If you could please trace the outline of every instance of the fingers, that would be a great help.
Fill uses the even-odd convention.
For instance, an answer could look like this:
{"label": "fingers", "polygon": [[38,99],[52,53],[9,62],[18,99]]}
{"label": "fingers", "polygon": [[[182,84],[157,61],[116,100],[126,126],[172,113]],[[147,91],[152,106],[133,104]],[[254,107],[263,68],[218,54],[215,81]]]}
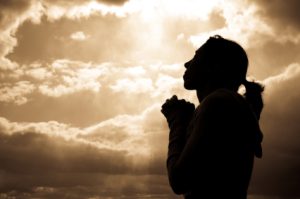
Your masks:
{"label": "fingers", "polygon": [[179,100],[178,99],[176,95],[173,95],[172,97],[166,100],[166,102],[171,102]]}
{"label": "fingers", "polygon": [[175,95],[173,95],[173,96],[165,101],[161,108],[161,111],[163,114],[167,119],[174,116],[175,115],[182,115],[179,117],[182,117],[184,115],[192,115],[195,109],[195,105],[183,99],[177,99],[179,98]]}
{"label": "fingers", "polygon": [[183,99],[180,99],[180,101],[176,95],[173,95],[169,100],[168,98],[162,106],[161,112],[162,110],[162,112],[166,112],[172,109],[184,108],[184,107],[188,108],[189,107],[193,107],[194,109],[194,104],[191,103]]}
{"label": "fingers", "polygon": [[161,112],[165,114],[166,113],[172,110],[176,105],[178,101],[178,99],[176,95],[173,95],[171,98],[167,99],[163,105],[162,106]]}
{"label": "fingers", "polygon": [[177,99],[179,98],[175,95],[174,94],[171,98],[167,99],[163,105],[162,106],[164,107],[176,105],[185,105],[185,104],[189,105],[193,105],[193,104],[189,102],[184,99]]}
{"label": "fingers", "polygon": [[172,100],[178,100],[178,97],[175,95],[173,95],[171,99]]}

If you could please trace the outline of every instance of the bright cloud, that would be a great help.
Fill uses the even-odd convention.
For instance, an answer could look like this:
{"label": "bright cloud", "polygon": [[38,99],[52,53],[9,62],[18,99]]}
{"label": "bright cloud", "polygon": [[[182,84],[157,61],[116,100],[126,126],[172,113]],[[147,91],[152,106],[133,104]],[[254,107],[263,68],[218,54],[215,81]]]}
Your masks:
{"label": "bright cloud", "polygon": [[0,101],[3,102],[12,102],[18,105],[21,105],[27,103],[28,99],[26,96],[27,95],[32,93],[35,89],[35,85],[27,81],[19,81],[12,85],[8,84],[5,84],[5,83],[0,86]]}
{"label": "bright cloud", "polygon": [[144,93],[153,91],[152,80],[150,79],[142,78],[131,80],[127,78],[123,79],[121,79],[117,80],[116,84],[111,86],[112,89],[117,92],[121,92],[122,91],[130,94],[131,93]]}
{"label": "bright cloud", "polygon": [[70,35],[70,38],[76,41],[83,41],[89,38],[89,35],[87,35],[83,32],[81,31],[77,31],[79,32],[75,32]]}
{"label": "bright cloud", "polygon": [[[254,4],[249,6],[247,3],[242,3],[239,1],[234,1],[232,2],[223,2],[220,7],[221,11],[220,11],[224,17],[226,21],[226,26],[220,29],[215,30],[207,32],[201,33],[198,35],[194,35],[189,38],[190,42],[196,47],[198,47],[206,41],[209,36],[216,35],[222,35],[223,37],[232,38],[240,43],[243,47],[249,48],[253,46],[262,45],[263,43],[263,39],[267,41],[268,39],[262,37],[272,37],[273,39],[274,34],[271,27],[265,22],[257,15],[257,8]],[[254,40],[252,38],[260,36],[260,39]]]}

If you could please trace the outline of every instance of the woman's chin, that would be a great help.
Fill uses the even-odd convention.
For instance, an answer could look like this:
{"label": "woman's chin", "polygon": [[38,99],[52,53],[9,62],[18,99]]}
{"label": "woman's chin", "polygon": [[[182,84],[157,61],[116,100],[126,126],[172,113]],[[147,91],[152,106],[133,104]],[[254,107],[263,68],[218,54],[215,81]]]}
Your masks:
{"label": "woman's chin", "polygon": [[191,82],[184,81],[184,88],[188,90],[195,90],[195,86],[194,88],[193,84],[189,83]]}

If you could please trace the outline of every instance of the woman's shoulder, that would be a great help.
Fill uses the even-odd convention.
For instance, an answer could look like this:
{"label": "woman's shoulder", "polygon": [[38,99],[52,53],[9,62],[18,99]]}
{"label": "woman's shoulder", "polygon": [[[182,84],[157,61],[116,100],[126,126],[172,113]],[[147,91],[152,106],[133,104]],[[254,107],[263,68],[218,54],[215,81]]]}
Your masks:
{"label": "woman's shoulder", "polygon": [[211,93],[205,98],[204,99],[200,105],[203,106],[224,106],[233,105],[235,106],[244,104],[245,100],[239,93],[226,89],[219,89]]}
{"label": "woman's shoulder", "polygon": [[243,96],[242,96],[236,92],[228,90],[229,89],[218,89],[210,94],[205,98],[204,99],[197,108],[195,116],[199,119],[199,116],[201,116],[200,118],[204,117],[207,119],[211,118],[215,119],[219,118],[223,120],[224,118],[227,120],[233,119],[242,115],[247,114],[246,112],[248,112],[247,104]]}

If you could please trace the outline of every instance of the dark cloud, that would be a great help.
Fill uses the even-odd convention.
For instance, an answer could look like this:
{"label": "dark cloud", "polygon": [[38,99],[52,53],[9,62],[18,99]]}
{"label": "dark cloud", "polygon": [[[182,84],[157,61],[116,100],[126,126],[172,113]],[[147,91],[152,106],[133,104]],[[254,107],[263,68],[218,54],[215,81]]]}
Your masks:
{"label": "dark cloud", "polygon": [[47,172],[47,173],[60,172],[80,172],[103,173],[111,173],[115,174],[122,173],[127,173],[131,171],[130,158],[127,156],[125,151],[118,151],[102,149],[98,149],[87,144],[77,143],[73,141],[67,141],[62,138],[49,136],[41,134],[24,132],[22,133],[16,133],[12,135],[0,134],[0,138],[1,144],[0,148],[1,170],[9,173],[32,174],[38,175]]}
{"label": "dark cloud", "polygon": [[129,0],[96,0],[101,3],[104,2],[102,3],[114,4],[121,5],[128,1]]}
{"label": "dark cloud", "polygon": [[1,10],[6,9],[19,10],[23,10],[28,7],[29,4],[30,6],[31,1],[21,0],[9,0],[11,1],[4,0],[0,0],[0,8]]}
{"label": "dark cloud", "polygon": [[[282,27],[284,31],[285,30],[290,29],[295,30],[299,30],[300,28],[300,14],[299,9],[300,5],[300,1],[296,0],[291,0],[287,1],[281,0],[275,0],[271,1],[265,0],[256,0],[252,1],[248,1],[252,3],[255,2],[260,8],[260,14],[264,17],[262,18],[267,19],[270,24],[274,25],[280,30],[278,33],[282,32]],[[280,36],[282,35],[277,35]]]}
{"label": "dark cloud", "polygon": [[[144,116],[147,124],[144,128],[150,132],[146,132],[144,139],[150,143],[155,142],[154,150],[150,150],[149,158],[136,154],[140,151],[132,151],[129,153],[124,150],[97,148],[90,141],[97,137],[82,136],[78,135],[73,139],[66,139],[63,135],[73,132],[82,132],[80,129],[72,129],[64,125],[53,122],[36,123],[26,124],[10,122],[0,117],[0,193],[1,198],[11,197],[24,198],[63,198],[67,196],[73,198],[87,198],[91,197],[110,198],[146,198],[165,199],[174,198],[167,181],[165,166],[165,161],[167,134],[163,134],[159,133],[158,129],[151,128],[151,125],[162,126],[161,119],[156,118],[152,121],[158,110],[147,111],[147,116]],[[114,138],[106,135],[119,136],[117,132],[112,134],[103,130],[107,129],[109,132],[112,128],[104,128],[99,133],[97,143],[102,143],[101,137],[109,140]],[[124,125],[117,122],[117,127],[121,125],[116,131],[122,131],[122,125],[133,127],[124,121]],[[157,140],[164,141],[160,145]],[[126,135],[120,139],[127,139]],[[148,124],[148,120],[153,122]],[[108,123],[113,126],[112,122]]]}
{"label": "dark cloud", "polygon": [[[81,5],[86,3],[93,2],[90,0],[75,0],[71,1],[65,0],[43,0],[43,3],[47,5],[57,5],[66,7],[71,6]],[[129,0],[96,0],[97,2],[102,3],[113,5],[121,5],[128,1]]]}
{"label": "dark cloud", "polygon": [[128,199],[140,199],[144,198],[161,199],[169,199],[180,198],[182,197],[177,197],[172,194],[168,184],[166,176],[133,175],[107,175],[99,174],[77,173],[63,174],[58,173],[54,174],[34,175],[14,175],[8,174],[3,176],[6,180],[6,189],[0,189],[0,195],[1,199],[6,197],[9,198],[15,197],[24,199],[39,198],[51,199],[62,198],[72,198],[77,199],[86,198],[117,199],[121,198]]}
{"label": "dark cloud", "polygon": [[249,74],[256,78],[261,80],[274,75],[281,73],[289,64],[294,63],[300,62],[300,53],[299,55],[300,47],[298,44],[291,42],[281,43],[274,41],[270,40],[261,46],[257,47],[254,46],[246,50],[249,58]]}
{"label": "dark cloud", "polygon": [[280,196],[285,198],[293,196],[294,197],[299,197],[300,193],[299,189],[300,185],[300,161],[299,157],[300,153],[300,126],[299,122],[300,118],[300,107],[299,103],[300,97],[300,92],[299,81],[300,73],[295,70],[298,67],[294,67],[294,72],[292,69],[286,76],[279,78],[266,88],[267,95],[265,101],[265,108],[263,113],[261,122],[264,133],[264,142],[263,140],[264,155],[263,159],[256,161],[253,179],[251,185],[251,192],[276,196]]}
{"label": "dark cloud", "polygon": [[[170,193],[170,189],[167,182],[166,174],[159,171],[164,165],[158,158],[151,159],[148,163],[144,161],[140,162],[138,156],[129,155],[126,151],[121,151],[106,149],[100,149],[87,143],[71,140],[67,140],[61,137],[53,136],[31,132],[20,132],[10,134],[0,133],[0,193],[4,193],[8,196],[16,196],[24,198],[29,198],[35,196],[39,196],[43,198],[55,198],[56,195],[63,196],[80,192],[79,196],[83,198],[97,196],[118,198],[122,195],[133,198],[142,198],[137,195],[145,195],[154,194],[162,195],[162,198],[168,198]],[[6,129],[2,126],[2,131]]]}

